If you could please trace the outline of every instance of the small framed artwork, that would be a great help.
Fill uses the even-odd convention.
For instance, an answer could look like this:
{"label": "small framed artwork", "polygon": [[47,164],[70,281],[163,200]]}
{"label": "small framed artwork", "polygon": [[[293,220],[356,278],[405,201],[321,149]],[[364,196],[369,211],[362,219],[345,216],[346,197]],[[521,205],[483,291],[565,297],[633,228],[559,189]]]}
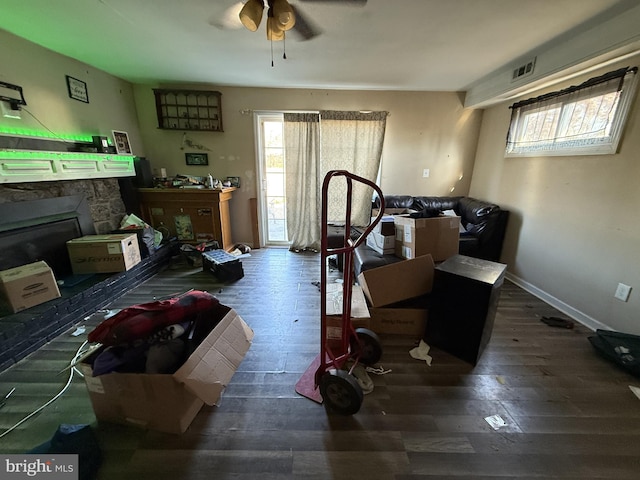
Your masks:
{"label": "small framed artwork", "polygon": [[112,131],[115,146],[117,154],[132,154],[132,150],[130,144],[128,135],[126,132],[118,131]]}
{"label": "small framed artwork", "polygon": [[68,89],[68,93],[69,97],[85,103],[89,103],[87,87],[86,83],[80,80],[70,76],[66,75],[66,80]]}
{"label": "small framed artwork", "polygon": [[227,177],[227,181],[229,181],[231,187],[235,187],[239,188],[240,186],[240,177],[234,176],[230,177]]}
{"label": "small framed artwork", "polygon": [[185,153],[186,165],[208,165],[208,154],[204,153]]}

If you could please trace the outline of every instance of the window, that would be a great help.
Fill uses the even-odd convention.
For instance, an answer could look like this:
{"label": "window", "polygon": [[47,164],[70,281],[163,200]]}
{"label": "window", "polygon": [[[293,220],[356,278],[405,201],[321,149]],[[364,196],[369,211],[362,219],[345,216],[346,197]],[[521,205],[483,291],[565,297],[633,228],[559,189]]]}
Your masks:
{"label": "window", "polygon": [[507,139],[506,157],[533,156],[610,154],[616,153],[626,117],[632,101],[636,83],[637,67],[617,70],[589,80],[580,85],[519,102],[511,106],[512,114],[510,127]]}

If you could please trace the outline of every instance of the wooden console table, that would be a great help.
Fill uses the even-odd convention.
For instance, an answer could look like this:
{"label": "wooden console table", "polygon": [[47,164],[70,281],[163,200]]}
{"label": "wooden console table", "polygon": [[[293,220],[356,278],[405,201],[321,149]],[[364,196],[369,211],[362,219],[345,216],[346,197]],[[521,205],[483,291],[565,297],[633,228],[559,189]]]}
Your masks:
{"label": "wooden console table", "polygon": [[229,202],[236,187],[229,187],[221,190],[201,189],[142,188],[138,190],[142,215],[145,220],[156,229],[164,233],[168,231],[170,236],[175,236],[181,243],[197,244],[211,240],[216,240],[225,251],[233,247],[229,211]]}

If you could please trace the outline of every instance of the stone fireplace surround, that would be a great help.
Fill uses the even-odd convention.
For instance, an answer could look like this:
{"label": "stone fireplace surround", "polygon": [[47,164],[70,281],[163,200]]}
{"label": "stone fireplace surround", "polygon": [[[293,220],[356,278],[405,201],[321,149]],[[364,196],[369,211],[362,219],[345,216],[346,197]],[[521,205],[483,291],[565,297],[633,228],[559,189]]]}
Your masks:
{"label": "stone fireplace surround", "polygon": [[[61,289],[62,297],[14,314],[0,317],[0,371],[4,370],[65,331],[88,315],[107,305],[120,296],[149,278],[167,265],[171,257],[173,248],[168,244],[127,272],[96,275],[70,288]],[[28,183],[6,184],[0,185],[0,203],[17,202],[83,194],[88,202],[96,234],[103,234],[111,232],[119,227],[121,220],[126,213],[118,179],[109,178]]]}

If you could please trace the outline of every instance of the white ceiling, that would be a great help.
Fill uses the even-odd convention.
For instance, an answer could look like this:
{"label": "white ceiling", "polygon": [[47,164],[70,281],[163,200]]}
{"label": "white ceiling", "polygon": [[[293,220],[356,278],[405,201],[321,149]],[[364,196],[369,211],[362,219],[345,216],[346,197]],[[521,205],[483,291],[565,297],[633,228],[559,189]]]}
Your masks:
{"label": "white ceiling", "polygon": [[355,6],[346,1],[289,0],[291,4],[322,30],[321,36],[302,42],[291,31],[286,40],[286,60],[282,60],[283,42],[273,42],[274,67],[271,66],[271,43],[267,41],[263,23],[257,32],[217,27],[225,13],[238,0],[0,0],[0,28],[134,83],[202,83],[226,86],[452,91],[465,91],[472,84],[566,32],[585,24],[593,24],[610,9],[633,3],[628,0],[370,0],[363,6]]}

